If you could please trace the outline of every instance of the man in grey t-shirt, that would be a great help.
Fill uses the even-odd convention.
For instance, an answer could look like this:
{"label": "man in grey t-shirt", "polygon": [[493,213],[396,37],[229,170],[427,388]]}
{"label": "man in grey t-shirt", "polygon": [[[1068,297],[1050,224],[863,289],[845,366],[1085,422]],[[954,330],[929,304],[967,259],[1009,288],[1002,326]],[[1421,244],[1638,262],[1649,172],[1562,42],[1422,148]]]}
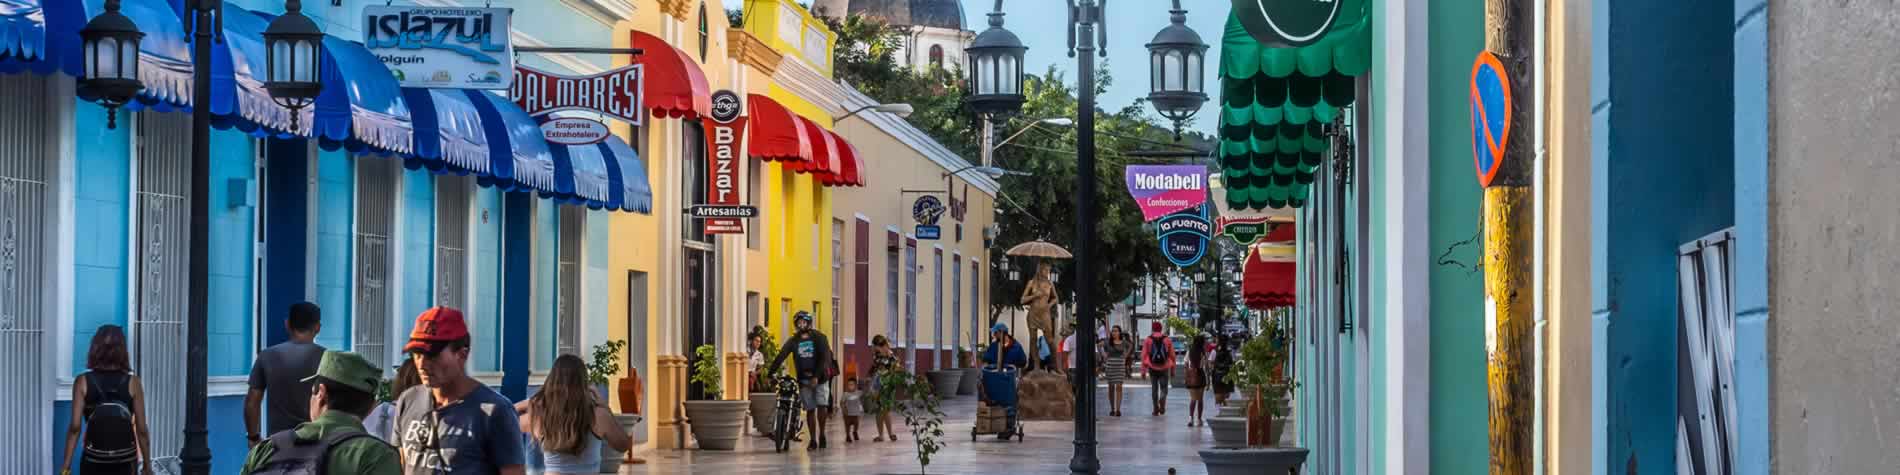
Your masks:
{"label": "man in grey t-shirt", "polygon": [[[256,356],[249,377],[249,391],[246,398],[244,416],[249,444],[254,447],[267,435],[296,428],[298,424],[309,422],[310,384],[303,381],[316,373],[325,349],[313,341],[321,329],[320,308],[308,301],[291,305],[286,323],[290,340],[262,350]],[[268,431],[259,433],[259,421],[266,399],[269,404]]]}
{"label": "man in grey t-shirt", "polygon": [[458,474],[489,475],[520,475],[524,473],[525,457],[521,429],[513,403],[489,387],[467,375],[466,366],[469,355],[470,339],[462,313],[454,309],[436,306],[419,315],[404,351],[415,362],[422,385],[406,390],[396,401],[395,431],[406,475]]}

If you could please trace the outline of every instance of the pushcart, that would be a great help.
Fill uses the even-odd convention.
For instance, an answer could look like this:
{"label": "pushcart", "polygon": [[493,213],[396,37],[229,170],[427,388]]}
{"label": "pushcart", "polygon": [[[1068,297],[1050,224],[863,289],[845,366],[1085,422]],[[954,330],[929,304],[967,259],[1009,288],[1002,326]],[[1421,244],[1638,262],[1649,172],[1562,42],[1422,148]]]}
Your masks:
{"label": "pushcart", "polygon": [[983,435],[994,435],[1007,432],[1012,435],[1020,444],[1025,438],[1024,425],[1019,417],[1013,427],[1009,427],[1007,412],[1015,410],[1018,403],[1018,370],[1012,366],[999,369],[993,366],[987,366],[982,369],[982,377],[979,392],[982,396],[978,406],[975,423],[971,432],[973,442]]}

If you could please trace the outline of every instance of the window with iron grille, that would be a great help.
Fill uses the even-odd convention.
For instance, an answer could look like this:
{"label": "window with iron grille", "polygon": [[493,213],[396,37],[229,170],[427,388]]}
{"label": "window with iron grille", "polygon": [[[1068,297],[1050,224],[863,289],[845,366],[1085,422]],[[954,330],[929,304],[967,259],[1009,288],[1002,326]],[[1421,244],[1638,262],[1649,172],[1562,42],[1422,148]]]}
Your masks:
{"label": "window with iron grille", "polygon": [[[50,204],[47,180],[49,164],[57,163],[54,120],[41,120],[55,115],[48,98],[48,79],[39,75],[0,74],[0,109],[8,112],[0,123],[0,183],[0,345],[8,354],[0,364],[0,391],[0,427],[18,428],[50,426],[51,390],[43,382],[52,381],[49,368],[61,355],[53,355],[46,344],[47,310],[43,282],[50,281],[46,260],[48,255],[42,230],[50,228]],[[45,456],[50,450],[45,432],[9,431],[0,434],[0,460],[8,460],[22,473],[50,473]]]}
{"label": "window with iron grille", "polygon": [[190,117],[185,114],[147,111],[136,114],[137,178],[137,216],[135,270],[137,292],[133,304],[135,318],[131,334],[135,348],[133,367],[141,376],[147,398],[145,416],[151,437],[150,447],[154,454],[177,454],[182,448],[184,423],[186,302],[188,284],[190,184]]}
{"label": "window with iron grille", "polygon": [[709,32],[707,6],[703,3],[699,6],[698,17],[698,36],[699,58],[703,64],[707,59],[709,39]]}
{"label": "window with iron grille", "polygon": [[842,329],[842,296],[844,289],[844,262],[843,258],[844,222],[838,219],[834,219],[832,225],[831,254],[831,286],[832,290],[831,305],[832,327],[830,335],[833,341],[841,342],[843,338]]}
{"label": "window with iron grille", "polygon": [[396,181],[400,169],[394,160],[378,157],[356,156],[356,203],[355,230],[356,270],[354,278],[355,297],[353,323],[350,328],[352,334],[352,349],[378,368],[388,368],[393,357],[389,347],[393,305],[390,289],[390,276],[392,261],[390,241],[393,234],[395,208],[390,204],[396,202]]}
{"label": "window with iron grille", "polygon": [[[933,260],[933,281],[932,285],[933,297],[932,314],[935,322],[933,336],[934,348],[941,351],[944,347],[944,291],[943,250],[939,247],[935,252]],[[938,368],[945,368],[941,363],[942,351],[934,353],[938,357],[939,363]]]}
{"label": "window with iron grille", "polygon": [[981,329],[984,321],[981,316],[982,306],[980,298],[981,282],[978,261],[973,257],[971,262],[970,281],[970,311],[972,344],[984,341],[980,335]]}
{"label": "window with iron grille", "polygon": [[899,249],[903,244],[900,236],[892,232],[889,236],[890,243],[887,248],[886,259],[886,289],[887,303],[885,316],[886,324],[882,334],[895,345],[895,341],[898,335],[901,295],[900,291],[902,283],[899,270],[901,263]]}
{"label": "window with iron grille", "polygon": [[950,319],[952,323],[951,335],[952,343],[952,348],[961,348],[962,316],[962,278],[963,274],[961,264],[962,256],[953,254],[950,264],[952,276],[951,285],[948,290],[951,296],[951,304]]}
{"label": "window with iron grille", "polygon": [[[684,129],[684,138],[681,149],[682,153],[680,162],[683,172],[682,197],[688,205],[706,203],[708,195],[708,180],[703,128],[695,121],[686,121]],[[682,227],[684,240],[695,242],[712,243],[711,238],[705,234],[705,219],[687,219]]]}
{"label": "window with iron grille", "polygon": [[571,354],[579,356],[580,302],[580,260],[583,237],[583,210],[576,206],[559,206],[559,268],[556,325],[557,331],[556,354]]}
{"label": "window with iron grille", "polygon": [[467,311],[467,265],[472,185],[470,178],[447,175],[437,175],[436,227],[436,254],[435,305]]}
{"label": "window with iron grille", "polygon": [[917,250],[914,242],[909,242],[905,248],[904,257],[904,266],[906,275],[905,294],[905,346],[910,355],[906,360],[906,368],[914,372],[916,359],[916,317],[918,276],[919,272]]}

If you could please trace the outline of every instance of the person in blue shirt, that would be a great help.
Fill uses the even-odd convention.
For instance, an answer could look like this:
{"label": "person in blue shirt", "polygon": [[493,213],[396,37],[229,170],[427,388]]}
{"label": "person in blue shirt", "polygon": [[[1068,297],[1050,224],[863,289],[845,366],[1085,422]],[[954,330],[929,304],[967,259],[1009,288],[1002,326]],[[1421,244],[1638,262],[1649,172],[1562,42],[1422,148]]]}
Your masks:
{"label": "person in blue shirt", "polygon": [[[1019,342],[1010,335],[1008,327],[1005,323],[998,322],[991,327],[992,339],[990,344],[983,354],[982,359],[985,363],[998,366],[998,370],[1004,367],[1012,367],[1019,371],[1026,367],[1028,359]],[[999,440],[1006,440],[1012,436],[1017,425],[1018,415],[1016,404],[1011,403],[1005,406],[1006,422],[1008,429],[999,432],[997,436]]]}

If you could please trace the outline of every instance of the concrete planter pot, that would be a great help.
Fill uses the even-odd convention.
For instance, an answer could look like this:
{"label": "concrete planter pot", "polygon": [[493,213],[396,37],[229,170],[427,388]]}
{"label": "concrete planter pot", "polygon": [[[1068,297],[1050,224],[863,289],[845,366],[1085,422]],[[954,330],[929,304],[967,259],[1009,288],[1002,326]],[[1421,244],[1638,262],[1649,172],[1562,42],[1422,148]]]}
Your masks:
{"label": "concrete planter pot", "polygon": [[1251,475],[1292,473],[1303,464],[1308,454],[1308,449],[1294,447],[1255,447],[1251,448],[1225,448],[1203,449],[1199,453],[1208,470],[1209,475]]}
{"label": "concrete planter pot", "polygon": [[1244,419],[1246,416],[1246,408],[1250,400],[1243,398],[1235,397],[1229,399],[1226,404],[1221,406],[1215,417],[1235,417]]}
{"label": "concrete planter pot", "polygon": [[749,394],[749,412],[752,423],[752,428],[756,430],[758,436],[769,436],[772,431],[772,423],[776,408],[777,394],[770,392],[755,392]]}
{"label": "concrete planter pot", "polygon": [[[605,447],[603,443],[599,473],[617,473],[625,460],[626,453],[612,450]],[[634,434],[635,430],[644,418],[635,414],[616,414],[615,417],[622,429],[630,435]]]}
{"label": "concrete planter pot", "polygon": [[935,394],[941,399],[949,399],[955,396],[960,388],[960,384],[965,372],[959,369],[931,371],[926,374]]}
{"label": "concrete planter pot", "polygon": [[702,450],[732,450],[743,431],[744,420],[751,401],[737,400],[735,401],[688,401],[684,403],[688,422],[694,437]]}
{"label": "concrete planter pot", "polygon": [[978,389],[981,378],[981,369],[976,367],[962,368],[963,374],[956,392],[957,395],[974,395]]}
{"label": "concrete planter pot", "polygon": [[1214,441],[1214,447],[1221,448],[1245,447],[1247,440],[1247,420],[1243,417],[1235,417],[1217,416],[1206,418],[1207,426],[1211,430]]}

